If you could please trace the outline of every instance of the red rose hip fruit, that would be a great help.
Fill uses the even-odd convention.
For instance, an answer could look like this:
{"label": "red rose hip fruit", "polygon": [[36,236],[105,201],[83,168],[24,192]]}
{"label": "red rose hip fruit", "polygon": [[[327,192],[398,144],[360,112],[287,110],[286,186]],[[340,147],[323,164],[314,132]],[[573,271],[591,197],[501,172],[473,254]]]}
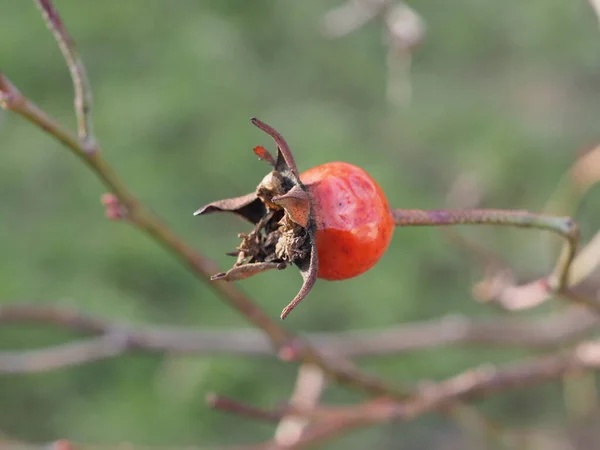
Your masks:
{"label": "red rose hip fruit", "polygon": [[311,200],[312,214],[316,227],[316,241],[319,263],[318,277],[329,280],[343,280],[362,274],[374,266],[389,246],[395,226],[386,196],[377,182],[363,169],[345,162],[331,162],[309,169],[300,175],[300,180],[305,186]]}

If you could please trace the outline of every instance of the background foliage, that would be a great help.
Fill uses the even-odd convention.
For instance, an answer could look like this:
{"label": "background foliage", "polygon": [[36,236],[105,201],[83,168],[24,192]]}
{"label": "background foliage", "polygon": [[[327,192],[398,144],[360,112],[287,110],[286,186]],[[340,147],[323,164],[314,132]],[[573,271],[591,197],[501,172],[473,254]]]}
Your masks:
{"label": "background foliage", "polygon": [[[96,131],[108,158],[134,191],[192,244],[227,268],[241,222],[225,217],[192,218],[192,212],[207,201],[245,193],[254,187],[267,169],[251,152],[253,145],[272,143],[247,120],[255,115],[279,129],[294,149],[300,170],[326,161],[345,160],[365,167],[383,186],[393,207],[442,207],[450,185],[464,173],[474,176],[485,188],[484,207],[540,209],[579,150],[595,142],[600,109],[599,44],[597,22],[585,1],[416,0],[411,3],[426,20],[428,36],[415,55],[412,73],[413,101],[409,107],[390,106],[385,97],[386,68],[381,26],[374,23],[341,40],[326,40],[318,27],[323,13],[339,2],[309,0],[201,1],[113,0],[98,2],[56,1],[86,63],[94,89]],[[104,190],[79,162],[48,137],[15,116],[0,112],[1,157],[0,162],[0,302],[26,301],[74,306],[88,313],[129,322],[222,327],[247,325],[158,247],[130,227],[105,221],[99,199]],[[274,361],[219,357],[190,358],[131,356],[38,375],[3,377],[0,383],[0,431],[25,440],[48,440],[64,437],[87,442],[183,445],[246,442],[270,435],[271,427],[208,410],[204,394],[213,390],[257,404],[271,405],[290,394],[295,368]],[[288,320],[288,326],[301,331],[328,331],[383,327],[456,312],[484,318],[499,313],[472,300],[469,288],[482,272],[435,229],[398,230],[388,253],[373,271],[344,283],[321,282]],[[0,52],[3,70],[27,95],[64,123],[72,123],[72,86],[63,60],[32,1],[5,0],[0,15]],[[501,350],[447,348],[367,362],[363,365],[389,379],[410,383],[448,376],[472,364],[507,361],[523,352]],[[365,448],[431,448],[458,432],[451,423],[432,417],[417,422],[358,433],[338,444],[340,448]],[[495,418],[518,424],[554,423],[564,415],[559,384],[488,400],[483,407]],[[542,274],[551,264],[550,256],[536,232],[464,229],[529,275]],[[262,275],[241,285],[276,317],[301,284],[299,274],[291,270]],[[0,349],[14,349],[66,341],[71,336],[37,327],[0,329]],[[600,204],[590,195],[581,213],[584,237],[596,230]],[[327,391],[327,398],[339,400],[356,397],[336,387]]]}

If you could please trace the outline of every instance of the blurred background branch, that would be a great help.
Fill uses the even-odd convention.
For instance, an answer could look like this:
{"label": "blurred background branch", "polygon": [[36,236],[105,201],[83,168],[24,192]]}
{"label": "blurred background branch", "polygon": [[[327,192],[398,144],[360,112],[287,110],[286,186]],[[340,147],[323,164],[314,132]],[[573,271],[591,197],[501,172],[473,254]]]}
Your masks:
{"label": "blurred background branch", "polygon": [[411,99],[411,87],[410,76],[412,53],[423,41],[425,34],[425,23],[419,14],[413,9],[403,2],[391,0],[349,0],[341,6],[327,12],[323,17],[322,26],[325,36],[331,38],[341,38],[358,30],[375,19],[382,25],[384,44],[387,48],[387,99],[392,105],[405,106],[409,104]]}
{"label": "blurred background branch", "polygon": [[[130,353],[142,352],[165,353],[171,355],[230,355],[264,357],[277,357],[277,351],[262,332],[250,329],[206,329],[174,327],[136,326],[88,317],[73,310],[47,307],[20,305],[5,305],[0,308],[0,325],[50,325],[97,337],[79,342],[26,351],[0,352],[0,373],[21,373],[51,370]],[[513,318],[490,319],[476,321],[457,314],[429,321],[408,323],[389,329],[308,334],[306,338],[321,354],[353,358],[394,355],[453,345],[511,347],[536,350],[550,349],[577,341],[594,331],[600,323],[600,319],[590,315],[585,309],[575,307],[566,311],[545,316],[533,320]]]}

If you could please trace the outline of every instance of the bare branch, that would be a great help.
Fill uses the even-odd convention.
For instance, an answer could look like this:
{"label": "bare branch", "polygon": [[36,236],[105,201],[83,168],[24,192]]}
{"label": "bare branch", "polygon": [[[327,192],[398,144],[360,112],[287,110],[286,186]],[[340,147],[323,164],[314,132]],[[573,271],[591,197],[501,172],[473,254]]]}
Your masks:
{"label": "bare branch", "polygon": [[308,429],[306,433],[300,437],[297,441],[290,445],[285,447],[285,450],[297,450],[311,447],[317,444],[325,442],[349,432],[356,428],[368,426],[375,424],[368,416],[362,417],[357,414],[349,417],[335,415],[327,419],[322,420],[316,425]]}
{"label": "bare branch", "polygon": [[[590,149],[586,150],[571,166],[567,172],[562,178],[545,209],[551,212],[568,212],[572,214],[576,212],[585,196],[600,180],[600,145],[596,145]],[[579,253],[572,266],[570,276],[571,287],[577,285],[585,280],[596,268],[600,263],[600,252],[597,251],[600,246],[600,238],[598,233]],[[600,5],[600,1],[591,0],[591,3]]]}
{"label": "bare branch", "polygon": [[[562,294],[567,291],[570,286],[569,282],[570,268],[576,255],[580,238],[580,233],[578,225],[570,216],[557,216],[534,213],[524,210],[468,209],[451,209],[433,210],[411,209],[391,209],[397,226],[427,226],[486,225],[503,226],[519,228],[527,228],[548,231],[562,237],[565,243],[553,270],[550,274],[534,282],[522,286],[516,286],[511,295],[528,298],[535,295],[540,298],[536,304],[555,294]],[[600,304],[593,299],[581,298],[580,302],[585,304],[594,313],[600,314]],[[562,297],[570,299],[567,295]]]}
{"label": "bare branch", "polygon": [[333,350],[350,357],[394,354],[456,344],[502,346],[537,349],[550,348],[576,340],[592,330],[600,321],[597,317],[590,315],[588,311],[574,308],[566,312],[543,317],[534,321],[514,318],[482,321],[475,321],[459,315],[453,315],[434,320],[407,324],[390,329],[370,332],[346,332],[331,336],[326,345]]}
{"label": "bare branch", "polygon": [[220,411],[226,412],[258,420],[262,420],[270,422],[278,422],[283,416],[283,411],[271,411],[263,409],[234,400],[227,397],[215,394],[209,394],[207,397],[207,402],[210,407]]}
{"label": "bare branch", "polygon": [[[320,398],[323,391],[326,386],[326,380],[324,375],[318,367],[304,363],[299,369],[295,387],[289,403],[293,407],[298,407],[306,409],[316,408],[319,403]],[[278,444],[287,447],[299,441],[309,426],[309,422],[306,418],[292,415],[283,416],[274,433],[274,441]]]}
{"label": "bare branch", "polygon": [[[275,357],[279,354],[264,334],[257,330],[247,329],[229,330],[147,326],[139,327],[88,317],[70,309],[25,305],[5,305],[0,308],[0,324],[46,324],[97,337],[90,340],[29,351],[0,353],[0,373],[10,373],[49,370],[136,352],[168,353],[172,355],[231,354],[259,357]],[[381,330],[310,334],[306,338],[320,353],[338,358],[382,356],[458,344],[498,346],[539,349],[550,348],[577,340],[588,333],[598,325],[600,320],[581,309],[575,308],[566,312],[544,317],[535,321],[520,319],[510,319],[475,321],[457,315],[429,321],[419,322]]]}
{"label": "bare branch", "polygon": [[122,336],[109,334],[104,336],[76,342],[36,350],[24,351],[0,351],[0,373],[11,374],[44,372],[88,363],[124,354],[127,345]]}
{"label": "bare branch", "polygon": [[74,42],[68,32],[51,0],[34,0],[40,9],[49,29],[55,38],[62,53],[72,78],[74,89],[74,103],[78,126],[78,135],[87,153],[91,153],[97,150],[93,130],[93,124],[91,116],[92,102],[92,92],[85,66],[78,53]]}
{"label": "bare branch", "polygon": [[518,363],[502,368],[497,369],[492,366],[471,370],[463,373],[444,382],[426,387],[413,398],[394,408],[393,418],[406,420],[436,409],[449,401],[466,400],[491,394],[496,392],[528,387],[561,378],[570,373],[588,370],[600,370],[600,341],[582,343],[576,346],[574,350],[565,353]]}
{"label": "bare branch", "polygon": [[[487,267],[487,273],[483,280],[473,287],[473,294],[478,300],[491,303],[510,311],[515,311],[533,308],[545,302],[555,293],[544,279],[537,280],[521,285],[517,282],[515,275],[506,263],[481,246],[458,234],[445,230],[447,235],[474,256]],[[585,151],[571,166],[561,180],[544,209],[544,213],[550,215],[574,215],[587,192],[600,181],[600,145],[596,145]],[[600,262],[600,233],[598,233],[577,253],[570,266],[567,284],[558,294],[568,299],[587,306],[593,310],[598,310],[598,303],[594,297],[573,293],[594,271]],[[472,208],[480,206],[481,198],[481,189],[464,175],[455,182],[445,202],[453,207]],[[563,260],[571,250],[568,245],[564,245],[561,256]],[[553,247],[548,243],[547,248]]]}
{"label": "bare branch", "polygon": [[486,396],[497,392],[524,388],[562,378],[567,374],[590,370],[600,370],[600,341],[589,341],[577,345],[573,350],[550,356],[523,361],[499,368],[489,365],[467,371],[440,383],[433,383],[418,390],[414,396],[400,403],[387,402],[369,403],[368,406],[349,407],[345,413],[349,417],[356,415],[367,417],[374,423],[395,420],[411,420],[423,414],[437,410],[445,405],[451,404],[459,400],[463,401]]}
{"label": "bare branch", "polygon": [[413,420],[425,414],[439,410],[449,405],[479,397],[484,397],[494,393],[524,388],[559,379],[569,374],[589,370],[600,371],[600,341],[580,343],[573,351],[517,363],[500,368],[490,366],[470,370],[443,382],[431,384],[421,389],[411,398],[399,403],[383,398],[361,404],[357,406],[328,408],[320,411],[295,409],[295,414],[311,417],[316,413],[323,419],[290,448],[297,449],[304,448],[316,442],[322,442],[357,428],[395,421],[404,421]]}
{"label": "bare branch", "polygon": [[32,304],[8,304],[0,306],[0,324],[23,323],[34,323],[52,325],[65,328],[70,330],[93,335],[106,333],[112,326],[105,321],[82,314],[75,310],[70,308],[50,307]]}

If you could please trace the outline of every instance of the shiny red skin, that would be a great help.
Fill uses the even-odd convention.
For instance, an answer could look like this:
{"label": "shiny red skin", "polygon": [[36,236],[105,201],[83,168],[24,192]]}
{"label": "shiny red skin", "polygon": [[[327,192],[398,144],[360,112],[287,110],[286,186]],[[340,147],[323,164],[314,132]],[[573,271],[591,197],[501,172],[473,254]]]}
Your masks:
{"label": "shiny red skin", "polygon": [[343,280],[362,274],[374,266],[385,252],[391,240],[395,226],[386,196],[377,182],[361,168],[345,162],[330,162],[310,169],[300,175],[301,180],[310,195],[312,208],[311,212],[317,227],[316,240],[319,262],[318,278],[330,280]]}

